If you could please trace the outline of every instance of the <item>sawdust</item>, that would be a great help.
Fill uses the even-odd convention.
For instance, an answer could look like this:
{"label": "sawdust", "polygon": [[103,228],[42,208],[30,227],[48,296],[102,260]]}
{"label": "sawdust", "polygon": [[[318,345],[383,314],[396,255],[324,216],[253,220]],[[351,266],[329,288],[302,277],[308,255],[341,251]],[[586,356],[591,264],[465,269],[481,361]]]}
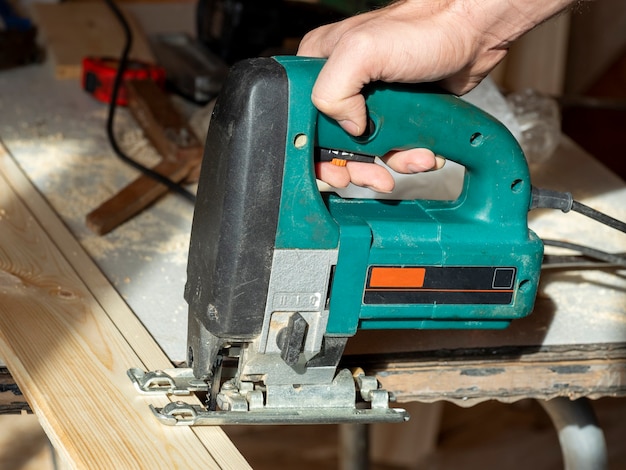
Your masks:
{"label": "sawdust", "polygon": [[154,257],[162,255],[167,256],[169,262],[183,265],[187,263],[187,258],[189,242],[189,232],[170,233],[167,237],[163,237],[162,220],[151,213],[141,215],[141,224],[127,224],[120,227],[111,235],[99,236],[88,231],[80,239],[81,243],[90,255],[97,259],[103,259],[119,252],[120,248],[131,250],[147,263],[153,261]]}
{"label": "sawdust", "polygon": [[[167,194],[146,210],[104,237],[97,236],[88,229],[85,223],[86,215],[137,177],[139,173],[119,160],[114,154],[108,141],[105,128],[108,112],[108,107],[82,91],[78,82],[53,80],[50,68],[25,67],[0,74],[0,137],[24,172],[149,330],[171,358],[185,358],[185,307],[183,296],[187,255],[193,208],[187,201],[173,194]],[[118,107],[114,129],[118,143],[130,156],[145,165],[153,165],[160,157],[146,139],[127,109]]]}
{"label": "sawdust", "polygon": [[[191,225],[192,209],[188,203],[164,204],[157,202],[159,216],[153,213],[152,208],[139,215],[142,220],[141,224],[129,222],[116,229],[111,236],[98,236],[87,230],[84,221],[86,215],[137,177],[139,173],[126,165],[114,156],[105,134],[104,123],[107,113],[106,108],[100,108],[84,118],[86,122],[103,120],[95,132],[93,124],[84,126],[90,130],[77,138],[62,132],[47,133],[46,128],[50,120],[18,123],[20,138],[11,140],[10,146],[13,153],[20,155],[20,162],[31,179],[44,194],[54,209],[69,226],[90,255],[97,260],[101,260],[122,249],[134,249],[147,260],[156,255],[168,255],[169,261],[178,264],[186,264],[189,233],[167,234],[173,230],[164,229],[163,217],[183,219],[183,224]],[[133,159],[146,166],[154,166],[161,158],[127,111],[123,110],[116,115],[115,135],[120,148]],[[169,195],[164,198],[176,198]]]}

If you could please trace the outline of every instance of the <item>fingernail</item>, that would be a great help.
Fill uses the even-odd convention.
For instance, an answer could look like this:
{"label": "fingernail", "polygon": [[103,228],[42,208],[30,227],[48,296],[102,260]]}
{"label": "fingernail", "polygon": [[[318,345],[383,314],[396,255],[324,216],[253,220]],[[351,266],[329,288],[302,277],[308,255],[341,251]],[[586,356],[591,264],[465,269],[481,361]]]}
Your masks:
{"label": "fingernail", "polygon": [[392,190],[383,190],[379,188],[372,186],[365,186],[369,189],[375,192],[384,194],[388,194],[392,193]]}
{"label": "fingernail", "polygon": [[416,173],[432,171],[442,169],[446,162],[445,158],[439,156],[435,156],[434,161],[434,165],[429,168],[425,168],[422,166],[411,163],[407,165],[407,170],[412,173]]}
{"label": "fingernail", "polygon": [[435,164],[433,168],[434,170],[438,170],[444,167],[446,163],[446,159],[443,157],[437,155],[436,157],[435,155]]}
{"label": "fingernail", "polygon": [[359,126],[357,124],[350,120],[340,120],[342,121],[338,121],[339,125],[347,132],[352,135],[357,136],[361,135],[361,130]]}

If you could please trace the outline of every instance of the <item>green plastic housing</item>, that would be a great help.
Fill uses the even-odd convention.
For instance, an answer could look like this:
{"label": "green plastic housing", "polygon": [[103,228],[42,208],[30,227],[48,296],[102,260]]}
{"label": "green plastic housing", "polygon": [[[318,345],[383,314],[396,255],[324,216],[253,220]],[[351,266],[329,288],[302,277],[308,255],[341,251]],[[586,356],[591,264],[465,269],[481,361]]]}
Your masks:
{"label": "green plastic housing", "polygon": [[[317,111],[310,99],[312,88],[324,60],[296,57],[275,57],[287,72],[289,84],[289,109],[286,154],[276,246],[282,249],[338,249],[338,260],[330,288],[328,335],[351,336],[359,329],[420,328],[504,328],[513,320],[528,315],[532,310],[538,286],[543,250],[543,242],[528,228],[527,217],[531,196],[530,176],[523,152],[512,134],[496,119],[457,97],[425,85],[372,84],[364,91],[369,114],[376,130],[366,138],[351,137],[332,120]],[[324,199],[317,190],[313,163],[314,145],[380,157],[392,149],[426,148],[466,167],[462,193],[456,201],[411,200],[344,199],[332,194]],[[459,303],[417,303],[365,304],[363,298],[370,266],[411,267],[504,267],[516,269],[512,300],[505,304]]]}

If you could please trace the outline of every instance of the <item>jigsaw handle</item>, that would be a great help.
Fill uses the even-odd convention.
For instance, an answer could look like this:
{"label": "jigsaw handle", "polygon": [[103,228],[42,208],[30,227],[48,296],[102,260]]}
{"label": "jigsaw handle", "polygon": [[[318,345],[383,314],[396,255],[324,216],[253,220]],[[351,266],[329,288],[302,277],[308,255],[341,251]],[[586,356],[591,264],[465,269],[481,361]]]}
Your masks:
{"label": "jigsaw handle", "polygon": [[[432,211],[443,210],[456,220],[481,220],[495,227],[506,226],[510,236],[513,227],[518,225],[520,237],[527,237],[526,217],[531,199],[531,188],[529,171],[522,149],[506,127],[487,113],[455,96],[427,84],[412,85],[379,83],[370,84],[364,91],[369,116],[374,130],[367,136],[355,137],[348,134],[333,120],[318,112],[310,101],[311,90],[325,60],[297,57],[276,57],[277,61],[285,68],[290,82],[290,102],[294,103],[290,110],[287,153],[293,155],[286,161],[284,186],[302,192],[304,179],[309,184],[315,184],[310,160],[315,146],[367,155],[381,156],[393,149],[427,148],[440,155],[463,166],[466,170],[462,192],[456,201],[421,200],[411,202]],[[307,235],[297,229],[298,221],[293,218],[285,227],[283,233],[292,233],[283,245],[288,246],[296,239]],[[352,201],[353,205],[376,204],[381,202],[357,199]],[[303,219],[307,211],[318,210],[312,202],[310,207],[294,216]],[[297,136],[306,136],[307,145],[297,148]],[[290,173],[300,184],[289,184]],[[283,192],[283,200],[293,197]]]}
{"label": "jigsaw handle", "polygon": [[463,191],[457,202],[470,214],[477,214],[494,221],[510,218],[512,209],[523,214],[528,211],[530,200],[530,185],[528,168],[523,152],[515,139],[504,125],[483,111],[457,97],[424,85],[376,84],[366,89],[366,102],[373,131],[366,137],[351,137],[332,120],[320,114],[317,127],[317,145],[363,154],[381,156],[390,150],[404,150],[414,148],[428,148],[435,153],[464,166],[466,172]]}
{"label": "jigsaw handle", "polygon": [[[348,134],[333,120],[322,114],[317,118],[317,141],[319,146],[374,156],[382,156],[389,150],[404,150],[423,147],[462,165],[471,172],[476,172],[494,182],[512,172],[528,173],[522,150],[515,139],[504,125],[485,112],[455,96],[438,89],[429,84],[408,85],[375,83],[364,90],[370,123],[370,130],[366,136],[354,137]],[[508,171],[503,172],[500,165],[505,165]]]}

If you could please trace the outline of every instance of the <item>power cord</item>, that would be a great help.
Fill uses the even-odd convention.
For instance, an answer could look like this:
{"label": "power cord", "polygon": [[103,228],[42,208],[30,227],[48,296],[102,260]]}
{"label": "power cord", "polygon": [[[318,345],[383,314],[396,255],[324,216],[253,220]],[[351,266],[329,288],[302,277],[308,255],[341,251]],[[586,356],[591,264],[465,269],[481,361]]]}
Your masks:
{"label": "power cord", "polygon": [[122,13],[113,0],[104,0],[118,21],[124,32],[124,47],[119,59],[118,67],[114,81],[109,108],[106,125],[107,136],[111,146],[117,156],[125,163],[167,187],[173,191],[180,195],[193,204],[195,204],[196,196],[179,184],[153,170],[130,158],[119,146],[115,138],[113,130],[114,124],[114,118],[117,105],[117,98],[122,81],[123,75],[127,65],[129,53],[132,46],[132,33],[128,24]]}
{"label": "power cord", "polygon": [[574,200],[572,194],[568,192],[560,192],[554,190],[532,187],[532,197],[530,209],[541,208],[558,209],[566,213],[572,210],[595,220],[603,224],[620,231],[626,233],[626,223],[612,217]]}
{"label": "power cord", "polygon": [[[607,215],[575,200],[571,193],[533,187],[530,209],[543,208],[560,210],[565,213],[572,211],[576,212],[588,217],[616,230],[626,233],[626,223]],[[614,265],[626,268],[626,257],[616,254],[610,253],[590,247],[569,242],[547,239],[543,239],[544,245],[557,247],[579,252],[588,257],[595,259]]]}
{"label": "power cord", "polygon": [[542,239],[544,245],[567,249],[578,252],[587,257],[607,263],[611,265],[618,266],[626,268],[626,257],[619,255],[599,250],[583,245],[558,240],[546,239]]}

